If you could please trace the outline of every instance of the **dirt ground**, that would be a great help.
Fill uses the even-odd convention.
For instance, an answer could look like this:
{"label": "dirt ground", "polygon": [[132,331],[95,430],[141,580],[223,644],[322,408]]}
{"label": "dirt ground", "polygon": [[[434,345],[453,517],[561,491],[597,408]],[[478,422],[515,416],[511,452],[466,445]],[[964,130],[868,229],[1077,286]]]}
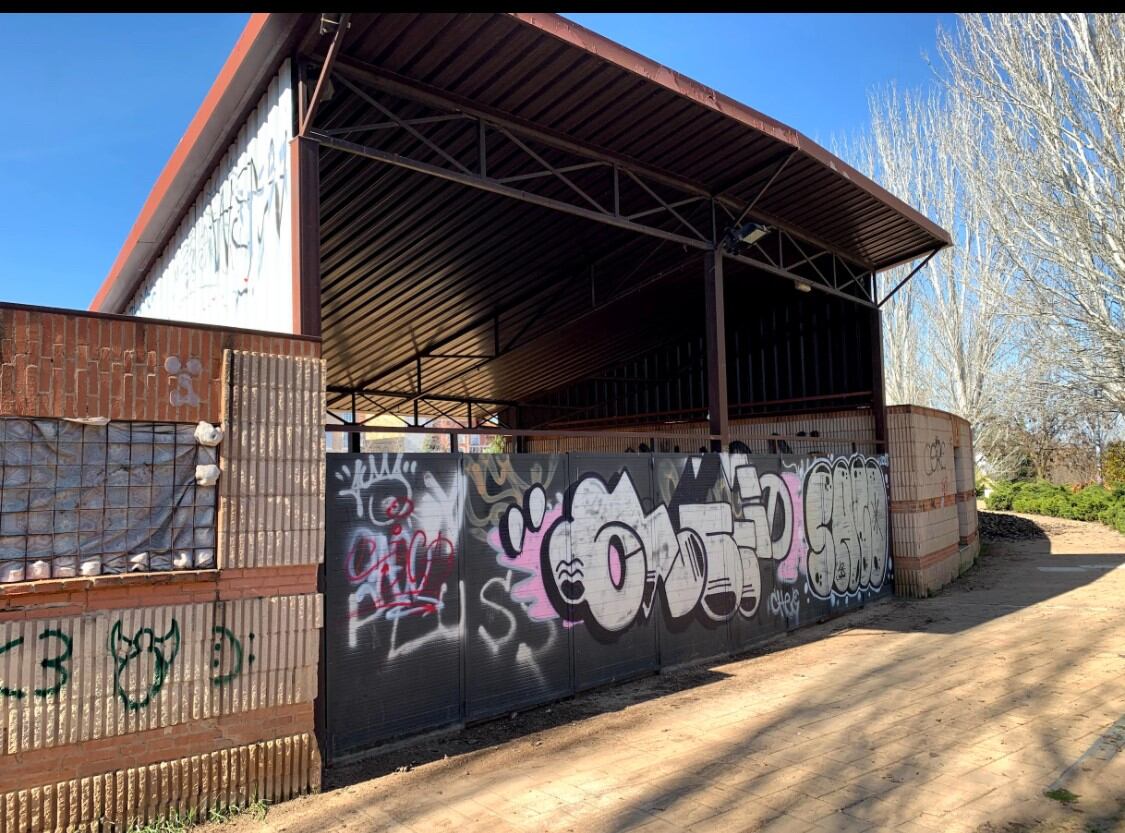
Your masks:
{"label": "dirt ground", "polygon": [[645,831],[964,831],[1018,833],[1125,831],[1125,654],[1125,538],[1101,525],[1005,513],[982,521],[994,533],[978,566],[933,599],[884,601],[829,622],[779,638],[733,660],[672,671],[442,736],[432,737],[328,773],[323,793],[272,808],[264,822],[242,819],[223,829],[283,833],[362,831]]}

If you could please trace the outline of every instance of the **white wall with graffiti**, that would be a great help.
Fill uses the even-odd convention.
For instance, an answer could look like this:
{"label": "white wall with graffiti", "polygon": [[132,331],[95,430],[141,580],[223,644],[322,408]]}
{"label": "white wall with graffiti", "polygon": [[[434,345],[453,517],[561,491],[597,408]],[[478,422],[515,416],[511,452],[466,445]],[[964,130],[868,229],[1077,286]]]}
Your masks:
{"label": "white wall with graffiti", "polygon": [[289,61],[285,62],[173,236],[146,276],[126,311],[134,315],[292,333],[292,247],[289,154],[294,104]]}
{"label": "white wall with graffiti", "polygon": [[886,459],[858,454],[822,457],[757,457],[740,454],[668,455],[449,455],[329,454],[326,565],[326,741],[329,757],[345,756],[393,737],[517,709],[680,662],[737,651],[771,634],[806,625],[892,591],[888,536],[888,487]]}

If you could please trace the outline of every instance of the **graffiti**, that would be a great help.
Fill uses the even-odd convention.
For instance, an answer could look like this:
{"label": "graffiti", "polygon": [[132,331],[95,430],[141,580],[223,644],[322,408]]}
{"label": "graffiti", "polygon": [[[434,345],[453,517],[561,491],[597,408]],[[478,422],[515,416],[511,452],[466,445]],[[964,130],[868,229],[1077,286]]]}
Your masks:
{"label": "graffiti", "polygon": [[[214,686],[224,686],[234,681],[242,672],[244,656],[244,651],[241,641],[227,627],[217,625],[212,627],[212,633],[216,638],[211,648],[216,655],[212,662],[212,667],[216,672],[211,681]],[[251,666],[256,658],[253,652],[245,653],[247,669]],[[251,651],[255,635],[251,631],[248,635]],[[220,673],[224,665],[227,669],[225,673]]]}
{"label": "graffiti", "polygon": [[807,561],[808,586],[812,593],[821,598],[882,587],[887,565],[888,506],[886,481],[882,468],[875,459],[857,454],[832,460],[821,459],[814,462],[805,475],[804,495],[805,531],[808,546]]}
{"label": "graffiti", "polygon": [[[72,652],[72,639],[60,630],[48,628],[39,634],[38,640],[57,640],[59,651],[52,656],[44,657],[39,663],[41,668],[52,671],[55,676],[51,685],[33,689],[35,697],[45,698],[59,693],[69,680],[70,675],[67,664]],[[26,690],[21,688],[12,688],[0,683],[0,695],[17,700],[23,699],[27,694]],[[0,646],[0,655],[19,647],[24,643],[22,635]]]}
{"label": "graffiti", "polygon": [[768,604],[770,613],[776,616],[783,616],[794,621],[799,618],[800,606],[800,598],[797,590],[784,590],[776,589],[770,592]]}
{"label": "graffiti", "polygon": [[[425,618],[443,612],[449,585],[456,580],[456,543],[460,528],[462,487],[458,477],[444,486],[431,471],[418,471],[417,462],[398,455],[369,455],[335,473],[342,486],[337,496],[350,502],[358,521],[342,568],[352,591],[348,603],[349,645],[356,646],[360,630],[382,620],[396,622],[408,618]],[[392,633],[392,650],[400,650],[397,626]]]}
{"label": "graffiti", "polygon": [[173,618],[168,630],[163,636],[157,636],[152,627],[139,627],[131,638],[122,634],[122,623],[119,619],[111,629],[108,648],[111,655],[116,659],[115,690],[127,710],[134,711],[147,707],[152,699],[162,690],[180,647],[179,623]]}
{"label": "graffiti", "polygon": [[532,620],[541,621],[555,619],[557,615],[541,579],[540,558],[546,534],[562,517],[562,497],[557,495],[549,507],[543,488],[536,484],[529,489],[522,505],[512,505],[507,508],[502,524],[488,535],[488,541],[498,553],[498,563],[516,570],[526,576],[511,589],[511,598],[526,605],[527,614]]}
{"label": "graffiti", "polygon": [[374,738],[388,738],[454,721],[503,713],[667,664],[715,655],[865,602],[890,591],[886,462],[862,455],[786,459],[728,453],[646,457],[563,455],[330,455],[326,564],[327,667],[342,669],[329,688],[346,693],[348,705],[328,722],[330,754],[362,748]]}
{"label": "graffiti", "polygon": [[[747,618],[755,616],[761,596],[761,560],[784,562],[791,573],[797,566],[789,557],[794,547],[793,479],[772,471],[760,473],[745,454],[690,459],[673,500],[646,513],[628,470],[608,482],[596,475],[585,476],[568,492],[565,509],[555,504],[549,513],[543,488],[535,484],[527,492],[523,502],[509,507],[498,538],[510,562],[531,574],[537,562],[541,573],[521,582],[521,598],[542,616],[546,601],[551,601],[556,615],[582,620],[608,632],[624,630],[639,616],[648,619],[659,589],[671,619],[683,618],[698,610],[715,623],[727,621],[737,614]],[[731,500],[697,501],[686,496],[706,493],[721,476]]]}
{"label": "graffiti", "polygon": [[225,158],[150,271],[129,308],[130,314],[188,319],[268,329],[280,329],[292,313],[277,281],[279,276],[289,274],[291,257],[289,210],[289,142],[291,138],[292,97],[289,70],[286,63],[250,117],[237,141],[229,148]]}
{"label": "graffiti", "polygon": [[186,406],[193,407],[199,406],[201,401],[193,386],[194,379],[202,374],[202,364],[198,358],[190,357],[185,363],[175,356],[169,356],[164,363],[164,368],[176,380],[177,388],[169,392],[169,402],[174,407]]}
{"label": "graffiti", "polygon": [[944,457],[945,453],[945,442],[937,436],[933,441],[925,445],[926,453],[926,457],[927,475],[934,475],[937,471],[945,469]]}

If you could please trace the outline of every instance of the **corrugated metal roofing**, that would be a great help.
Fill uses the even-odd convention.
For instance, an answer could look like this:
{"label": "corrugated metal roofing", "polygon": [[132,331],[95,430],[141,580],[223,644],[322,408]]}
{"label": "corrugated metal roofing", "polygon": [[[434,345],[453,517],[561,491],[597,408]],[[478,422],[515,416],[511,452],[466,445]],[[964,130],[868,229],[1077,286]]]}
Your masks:
{"label": "corrugated metal roofing", "polygon": [[[430,392],[515,400],[578,379],[657,342],[698,328],[702,305],[702,254],[671,243],[322,147],[320,154],[322,323],[329,384],[412,390],[417,382],[417,356],[423,356],[423,386]],[[787,157],[785,168],[754,205],[753,216],[845,257],[865,270],[880,270],[949,244],[949,234],[794,130],[556,15],[363,13],[352,15],[337,67],[333,96],[321,105],[314,128],[321,131],[387,120],[372,100],[403,118],[440,116],[444,111],[362,83],[370,72],[428,88],[691,185],[699,192],[751,202]],[[448,168],[454,159],[475,171],[478,149],[475,121],[449,118],[416,126],[417,133],[441,147],[446,157],[403,129],[349,133],[346,139]],[[491,175],[519,176],[542,168],[508,136],[491,131],[488,162]],[[258,30],[294,41],[305,55],[323,56],[333,35],[320,33],[314,16],[290,16],[286,27],[257,24]],[[572,170],[567,176],[596,202],[607,206],[614,194],[604,166]],[[129,269],[110,275],[97,303],[121,305],[141,258],[129,257]],[[582,203],[557,177],[520,181],[519,187],[543,196]],[[580,165],[582,157],[523,136],[522,141],[554,166]],[[707,200],[679,207],[682,219],[710,237],[712,218]],[[641,188],[623,177],[619,199],[634,212],[654,204]],[[666,211],[644,219],[657,228],[686,235],[685,224]],[[607,306],[613,293],[648,282],[649,286]],[[684,195],[650,181],[648,185],[669,202]],[[159,240],[165,228],[139,229],[140,239]],[[730,266],[745,281],[766,276]],[[498,340],[504,356],[491,358]]]}

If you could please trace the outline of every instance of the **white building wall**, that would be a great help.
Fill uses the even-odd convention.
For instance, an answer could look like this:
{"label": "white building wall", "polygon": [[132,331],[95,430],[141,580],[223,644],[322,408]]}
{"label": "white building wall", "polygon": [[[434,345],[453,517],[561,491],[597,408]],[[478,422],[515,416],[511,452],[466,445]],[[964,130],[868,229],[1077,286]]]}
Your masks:
{"label": "white building wall", "polygon": [[293,100],[290,65],[286,60],[182,222],[128,305],[127,312],[132,315],[283,332],[293,332],[292,287],[292,246],[289,144],[293,131]]}

